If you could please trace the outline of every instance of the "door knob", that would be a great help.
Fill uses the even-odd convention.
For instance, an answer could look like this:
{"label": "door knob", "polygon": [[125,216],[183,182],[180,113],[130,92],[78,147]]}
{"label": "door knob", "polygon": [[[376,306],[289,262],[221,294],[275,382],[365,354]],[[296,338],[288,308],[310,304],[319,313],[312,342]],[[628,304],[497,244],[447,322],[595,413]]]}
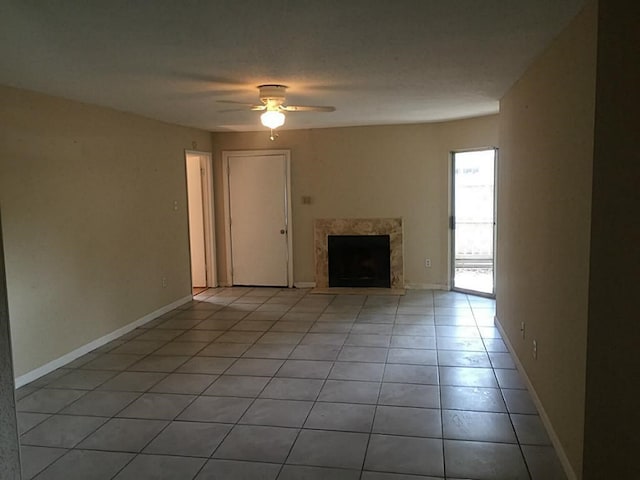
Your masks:
{"label": "door knob", "polygon": [[281,229],[280,232],[280,233],[284,235],[286,232],[286,230],[285,229]]}

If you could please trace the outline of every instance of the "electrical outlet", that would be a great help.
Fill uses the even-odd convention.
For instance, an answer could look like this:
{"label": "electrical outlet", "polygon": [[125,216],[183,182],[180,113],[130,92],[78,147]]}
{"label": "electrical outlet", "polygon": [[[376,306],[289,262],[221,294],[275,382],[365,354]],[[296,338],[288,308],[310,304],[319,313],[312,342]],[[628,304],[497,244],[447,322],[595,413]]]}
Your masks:
{"label": "electrical outlet", "polygon": [[161,277],[162,288],[166,288],[167,286],[167,278],[163,276],[164,277]]}
{"label": "electrical outlet", "polygon": [[525,338],[525,322],[521,322],[521,325],[520,330],[523,341]]}
{"label": "electrical outlet", "polygon": [[425,261],[425,268],[431,268],[432,264],[431,265],[431,260],[430,258],[426,258]]}
{"label": "electrical outlet", "polygon": [[532,351],[533,359],[536,360],[537,360],[538,352],[537,340],[533,340],[533,347]]}

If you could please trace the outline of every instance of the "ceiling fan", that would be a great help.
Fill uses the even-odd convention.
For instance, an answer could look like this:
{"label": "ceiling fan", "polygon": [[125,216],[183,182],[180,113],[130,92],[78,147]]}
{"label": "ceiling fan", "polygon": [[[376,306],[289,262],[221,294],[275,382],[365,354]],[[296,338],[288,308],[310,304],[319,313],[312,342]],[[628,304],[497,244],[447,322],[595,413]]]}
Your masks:
{"label": "ceiling fan", "polygon": [[[271,130],[270,140],[274,140],[277,136],[273,131],[285,123],[285,112],[302,112],[306,111],[327,112],[331,112],[335,111],[335,107],[331,106],[313,106],[285,105],[285,99],[287,86],[276,84],[266,84],[258,86],[259,92],[259,98],[262,104],[248,105],[249,109],[255,111],[263,111],[260,117],[263,125]],[[223,102],[226,103],[237,103],[235,102]]]}

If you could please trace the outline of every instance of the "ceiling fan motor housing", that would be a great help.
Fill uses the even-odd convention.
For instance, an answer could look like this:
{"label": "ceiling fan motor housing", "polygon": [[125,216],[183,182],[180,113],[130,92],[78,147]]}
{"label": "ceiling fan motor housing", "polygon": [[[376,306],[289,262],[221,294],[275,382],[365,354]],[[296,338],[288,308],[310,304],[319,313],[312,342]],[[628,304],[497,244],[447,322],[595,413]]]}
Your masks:
{"label": "ceiling fan motor housing", "polygon": [[269,108],[275,108],[283,104],[285,100],[285,96],[287,87],[283,85],[271,84],[264,85],[259,85],[259,97],[262,102]]}

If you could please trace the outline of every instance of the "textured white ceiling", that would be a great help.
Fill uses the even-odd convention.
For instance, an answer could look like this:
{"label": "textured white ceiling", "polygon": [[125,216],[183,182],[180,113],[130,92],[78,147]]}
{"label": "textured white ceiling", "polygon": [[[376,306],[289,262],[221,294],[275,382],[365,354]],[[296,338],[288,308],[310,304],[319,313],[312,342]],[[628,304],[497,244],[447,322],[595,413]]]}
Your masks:
{"label": "textured white ceiling", "polygon": [[258,102],[256,86],[267,82],[289,85],[288,104],[335,105],[336,113],[289,113],[285,128],[315,128],[335,126],[412,123],[460,118],[498,112],[498,101],[531,62],[583,6],[582,0],[205,0],[1,0],[0,5],[0,83],[135,113],[168,122],[217,131],[246,131],[262,129],[256,111],[227,111],[236,107],[219,101]]}

